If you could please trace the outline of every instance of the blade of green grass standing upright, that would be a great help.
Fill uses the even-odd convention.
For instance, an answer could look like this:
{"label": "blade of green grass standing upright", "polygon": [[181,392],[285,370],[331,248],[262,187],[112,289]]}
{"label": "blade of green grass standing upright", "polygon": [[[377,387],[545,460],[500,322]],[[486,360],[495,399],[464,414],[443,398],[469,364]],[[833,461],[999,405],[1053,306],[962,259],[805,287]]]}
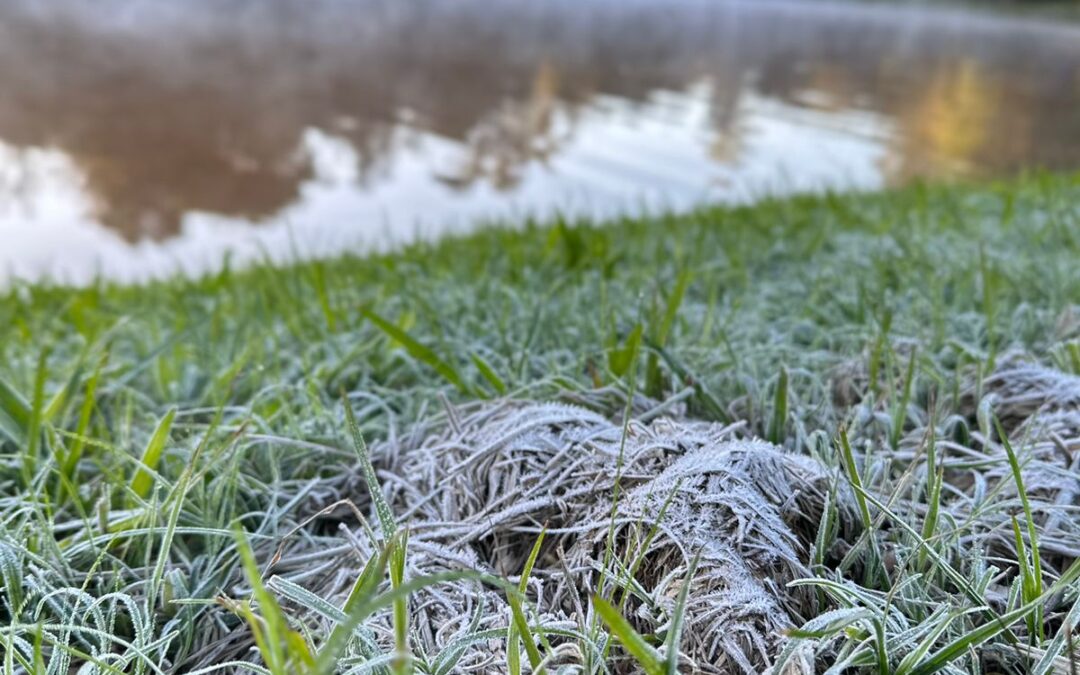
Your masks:
{"label": "blade of green grass standing upright", "polygon": [[514,623],[525,647],[527,656],[535,674],[542,675],[545,671],[542,666],[542,658],[538,648],[532,638],[527,619],[522,608],[520,599],[512,594],[508,594],[508,602],[511,608]]}
{"label": "blade of green grass standing upright", "polygon": [[[147,596],[147,614],[152,616],[154,605],[158,599],[158,591],[164,578],[167,565],[170,561],[170,552],[186,497],[193,484],[199,461],[205,449],[210,442],[222,418],[222,409],[219,408],[188,461],[175,487],[167,497],[166,502],[172,501],[164,535],[159,550],[155,567],[150,580],[150,592]],[[238,434],[233,435],[234,440]]]}
{"label": "blade of green grass standing upright", "polygon": [[373,466],[371,460],[370,453],[359,427],[349,399],[343,392],[342,398],[348,430],[352,440],[354,449],[358,457],[364,478],[377,512],[383,531],[384,537],[388,539],[396,532],[397,526],[391,510],[384,497]]}
{"label": "blade of green grass standing upright", "polygon": [[769,441],[774,444],[779,445],[782,443],[787,414],[788,388],[788,373],[785,367],[781,367],[774,398],[773,414],[768,433]]}
{"label": "blade of green grass standing upright", "polygon": [[[374,594],[385,573],[393,540],[377,556],[373,556],[367,563],[357,578],[341,609],[348,618],[355,610],[370,599]],[[319,650],[317,662],[317,673],[330,672],[340,652],[345,648],[355,627],[349,620],[334,625],[330,635]]]}
{"label": "blade of green grass standing upright", "polygon": [[666,675],[666,665],[664,661],[656,651],[629,623],[618,611],[615,607],[599,596],[595,594],[592,599],[593,605],[602,620],[608,627],[627,652],[642,668],[647,675]]}
{"label": "blade of green grass standing upright", "polygon": [[[1020,466],[1015,453],[997,417],[994,415],[994,422],[999,436],[1007,455],[1024,513],[1030,546],[1032,567],[1031,571],[1032,577],[1031,597],[1036,597],[1042,594],[1043,587],[1040,554],[1036,526],[1024,483]],[[1032,635],[1037,637],[1039,645],[1043,640],[1043,614],[1041,606],[1037,606],[1034,615],[1029,621],[1034,629]]]}
{"label": "blade of green grass standing upright", "polygon": [[930,484],[927,495],[927,512],[924,519],[922,531],[922,540],[927,542],[925,546],[920,547],[917,556],[917,568],[921,570],[927,570],[928,560],[928,548],[937,530],[940,509],[942,489],[944,481],[944,466],[940,466],[928,478]]}
{"label": "blade of green grass standing upright", "polygon": [[241,609],[251,628],[260,652],[267,666],[274,675],[296,675],[308,672],[315,666],[315,660],[302,636],[289,627],[287,618],[274,597],[264,584],[253,554],[242,530],[238,526],[234,532],[237,548],[248,582],[252,585],[254,597],[258,604],[259,614],[255,614],[249,605],[241,605]]}
{"label": "blade of green grass standing upright", "polygon": [[0,378],[0,431],[17,444],[22,444],[26,436],[31,415],[30,405],[16,389],[4,379]]}
{"label": "blade of green grass standing upright", "polygon": [[907,409],[910,403],[912,392],[917,350],[912,349],[905,375],[901,397],[894,411],[890,439],[890,445],[895,450],[899,444],[907,417]]}
{"label": "blade of green grass standing upright", "polygon": [[[660,348],[665,347],[672,328],[691,278],[689,271],[684,269],[679,275],[675,287],[668,299],[664,314],[653,337],[653,343]],[[655,351],[651,351],[648,357],[646,368],[646,381],[645,390],[646,394],[655,398],[663,397],[663,387],[662,374],[660,369],[659,354]]]}
{"label": "blade of green grass standing upright", "polygon": [[636,359],[641,343],[643,329],[641,323],[635,325],[627,337],[622,347],[612,349],[609,353],[608,362],[609,368],[616,377],[623,377],[630,369]]}
{"label": "blade of green grass standing upright", "polygon": [[689,593],[700,558],[700,552],[690,562],[685,579],[678,595],[671,618],[667,637],[665,641],[666,653],[666,675],[678,675],[679,658],[682,632],[685,624],[685,612]]}
{"label": "blade of green grass standing upright", "polygon": [[[409,651],[408,630],[409,632],[408,597],[402,596],[394,600],[393,609],[393,621],[395,641],[395,653],[392,662],[392,667],[395,675],[406,675],[412,671],[412,663]],[[392,588],[396,590],[402,586],[404,582],[408,536],[408,530],[401,530],[400,544],[394,547],[390,556],[389,569]]]}
{"label": "blade of green grass standing upright", "polygon": [[[361,432],[349,399],[343,394],[342,398],[348,427],[355,451],[359,459],[366,483],[376,510],[387,546],[391,546],[389,560],[391,584],[394,589],[400,588],[404,582],[407,548],[407,532],[402,533],[400,540],[396,538],[397,525],[392,512],[386,501],[371,461],[370,452]],[[408,615],[407,598],[403,596],[394,600],[393,617],[395,644],[395,653],[392,662],[393,671],[398,675],[403,675],[411,671],[412,665],[408,650]]]}
{"label": "blade of green grass standing upright", "polygon": [[326,282],[325,265],[321,262],[316,261],[311,264],[312,276],[312,283],[314,287],[319,304],[327,324],[327,328],[333,333],[336,329],[336,317],[331,304]]}
{"label": "blade of green grass standing upright", "polygon": [[[824,506],[815,537],[814,546],[812,553],[812,561],[815,573],[819,573],[824,566],[826,553],[835,542],[839,516],[834,492],[831,488],[826,494],[823,502]],[[819,608],[825,608],[827,599],[824,591],[819,587],[816,591]]]}
{"label": "blade of green grass standing upright", "polygon": [[27,447],[23,454],[23,478],[25,489],[30,489],[33,478],[33,474],[39,462],[38,453],[41,440],[41,429],[44,411],[44,388],[47,375],[47,366],[48,350],[46,349],[40,353],[37,365],[32,399],[27,427]]}
{"label": "blade of green grass standing upright", "polygon": [[[508,669],[511,675],[520,675],[521,670],[520,663],[520,653],[518,649],[520,627],[515,619],[508,628],[507,647]],[[540,551],[547,529],[541,531],[531,551],[521,575],[518,587],[521,598],[525,597],[528,581]],[[523,635],[522,638],[527,641],[532,641],[532,635]],[[536,649],[535,644],[532,649]]]}
{"label": "blade of green grass standing upright", "polygon": [[[75,474],[85,446],[87,432],[96,403],[96,393],[102,372],[108,359],[107,351],[101,358],[87,382],[75,432],[74,440],[61,465],[61,476],[71,483],[75,483]],[[57,495],[58,501],[63,493],[62,482],[57,487]],[[76,498],[77,494],[71,494],[72,499]]]}
{"label": "blade of green grass standing upright", "polygon": [[605,546],[603,562],[601,568],[601,580],[600,589],[604,588],[607,573],[614,553],[615,527],[621,490],[621,480],[633,403],[636,392],[638,355],[641,343],[642,325],[638,323],[628,338],[625,349],[626,368],[624,372],[628,383],[627,388],[628,394],[623,410],[619,448],[616,463],[612,492],[610,518]]}
{"label": "blade of green grass standing upright", "polygon": [[141,465],[134,474],[131,483],[131,489],[138,497],[147,497],[153,485],[154,479],[150,471],[155,471],[159,463],[170,434],[171,428],[177,412],[176,408],[172,408],[163,417],[156,428],[142,456]]}
{"label": "blade of green grass standing upright", "polygon": [[504,380],[500,377],[489,363],[477,354],[472,354],[471,359],[483,378],[493,387],[498,395],[504,395],[507,390]]}
{"label": "blade of green grass standing upright", "polygon": [[997,309],[996,302],[997,278],[996,272],[988,262],[984,246],[980,246],[979,255],[979,261],[980,279],[982,287],[982,301],[987,343],[989,355],[987,361],[987,372],[992,371],[996,357],[998,339],[996,327]]}
{"label": "blade of green grass standing upright", "polygon": [[871,559],[866,567],[867,582],[869,582],[873,574],[881,574],[880,583],[887,587],[888,580],[873,531],[873,523],[868,506],[860,474],[847,435],[846,428],[841,427],[840,431],[841,449],[845,467],[850,481],[855,489],[853,490],[868,543]]}
{"label": "blade of green grass standing upright", "polygon": [[[1021,584],[1021,600],[1023,604],[1029,603],[1038,595],[1034,591],[1035,586],[1026,546],[1023,540],[1019,524],[1016,518],[1012,516],[1011,521],[1017,553]],[[1029,640],[1033,642],[1036,636],[1035,615],[1031,614],[1026,619],[1028,630]]]}
{"label": "blade of green grass standing upright", "polygon": [[881,365],[885,358],[885,352],[891,327],[892,315],[887,308],[880,322],[880,331],[870,352],[870,358],[868,366],[869,376],[869,387],[870,393],[876,401],[879,395]]}

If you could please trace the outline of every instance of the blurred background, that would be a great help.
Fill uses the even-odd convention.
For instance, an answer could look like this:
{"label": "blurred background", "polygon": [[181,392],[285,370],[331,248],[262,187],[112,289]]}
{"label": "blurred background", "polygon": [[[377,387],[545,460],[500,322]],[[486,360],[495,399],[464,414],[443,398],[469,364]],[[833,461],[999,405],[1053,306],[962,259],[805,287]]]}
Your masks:
{"label": "blurred background", "polygon": [[0,12],[0,285],[18,278],[84,282],[100,274],[123,280],[217,269],[226,260],[285,259],[385,248],[475,227],[562,214],[600,217],[746,200],[802,190],[879,188],[923,178],[954,180],[1007,176],[1031,169],[1080,169],[1080,24],[1073,3],[842,3],[823,0],[557,0],[542,3],[504,0],[185,0],[103,0],[99,2],[6,0]]}

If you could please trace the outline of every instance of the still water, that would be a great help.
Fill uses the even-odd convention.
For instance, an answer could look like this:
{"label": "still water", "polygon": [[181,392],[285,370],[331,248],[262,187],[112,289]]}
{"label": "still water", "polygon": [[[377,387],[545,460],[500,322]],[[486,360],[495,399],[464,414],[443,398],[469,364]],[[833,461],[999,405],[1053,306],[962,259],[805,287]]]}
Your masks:
{"label": "still water", "polygon": [[563,213],[599,215],[667,209],[801,190],[892,186],[920,177],[940,178],[1006,176],[1028,168],[1080,169],[1080,26],[946,10],[805,0],[557,0],[542,3],[504,0],[99,0],[6,0],[0,4],[0,285],[15,277],[83,282],[100,274],[124,280],[213,270],[229,255],[235,261],[327,255],[346,250],[380,250],[412,240],[467,230],[484,222]]}

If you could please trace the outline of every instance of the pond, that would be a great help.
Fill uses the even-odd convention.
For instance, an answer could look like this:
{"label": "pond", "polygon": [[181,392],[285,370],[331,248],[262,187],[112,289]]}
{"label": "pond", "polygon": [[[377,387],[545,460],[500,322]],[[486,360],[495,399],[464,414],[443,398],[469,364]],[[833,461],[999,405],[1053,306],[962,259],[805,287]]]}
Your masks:
{"label": "pond", "polygon": [[533,217],[646,213],[806,190],[879,188],[914,180],[1007,176],[1031,168],[1080,169],[1080,25],[925,7],[781,0],[701,2],[690,0],[511,1],[507,0],[219,0],[5,1],[0,9],[0,285],[17,277],[82,283],[98,275],[124,280],[215,270],[225,261],[276,260],[390,248],[410,241]]}

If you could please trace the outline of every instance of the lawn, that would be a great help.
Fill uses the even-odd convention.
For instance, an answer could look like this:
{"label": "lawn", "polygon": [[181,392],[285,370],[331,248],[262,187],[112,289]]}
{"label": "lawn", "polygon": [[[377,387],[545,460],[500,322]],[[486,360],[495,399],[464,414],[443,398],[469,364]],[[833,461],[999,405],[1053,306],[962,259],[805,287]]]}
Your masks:
{"label": "lawn", "polygon": [[1035,175],[992,185],[913,187],[883,193],[803,196],[599,223],[551,222],[510,229],[495,223],[471,236],[415,245],[391,254],[228,271],[202,279],[76,289],[16,284],[0,300],[0,628],[5,673],[300,672],[757,672],[780,664],[787,674],[847,666],[855,673],[1070,672],[1080,564],[1080,176]]}

